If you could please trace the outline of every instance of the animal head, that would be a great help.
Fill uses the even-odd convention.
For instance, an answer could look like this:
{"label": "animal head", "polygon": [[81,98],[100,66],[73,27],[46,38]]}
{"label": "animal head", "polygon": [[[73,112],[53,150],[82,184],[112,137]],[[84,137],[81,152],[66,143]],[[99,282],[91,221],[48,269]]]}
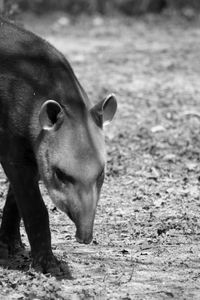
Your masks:
{"label": "animal head", "polygon": [[99,198],[102,185],[104,180],[106,159],[106,155],[103,129],[104,125],[109,123],[114,117],[117,107],[117,103],[114,95],[110,95],[89,110],[84,105],[75,107],[73,110],[63,107],[57,102],[53,100],[46,101],[42,106],[39,113],[39,122],[42,129],[42,136],[38,152],[38,163],[41,176],[55,205],[60,209],[65,212],[76,225],[76,238],[78,242],[84,243],[88,243],[92,241],[93,226],[96,208]]}

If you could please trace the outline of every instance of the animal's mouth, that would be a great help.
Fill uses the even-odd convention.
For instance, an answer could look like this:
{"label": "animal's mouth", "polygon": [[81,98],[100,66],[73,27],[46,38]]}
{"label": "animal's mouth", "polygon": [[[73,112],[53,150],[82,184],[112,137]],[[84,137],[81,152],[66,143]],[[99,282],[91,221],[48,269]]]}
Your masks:
{"label": "animal's mouth", "polygon": [[76,235],[76,240],[78,243],[85,244],[90,244],[93,238],[92,233],[91,234],[85,233],[87,234],[82,234],[80,235],[77,230]]}
{"label": "animal's mouth", "polygon": [[74,222],[74,218],[73,218],[71,213],[68,209],[67,211],[67,215],[70,219],[70,220]]}

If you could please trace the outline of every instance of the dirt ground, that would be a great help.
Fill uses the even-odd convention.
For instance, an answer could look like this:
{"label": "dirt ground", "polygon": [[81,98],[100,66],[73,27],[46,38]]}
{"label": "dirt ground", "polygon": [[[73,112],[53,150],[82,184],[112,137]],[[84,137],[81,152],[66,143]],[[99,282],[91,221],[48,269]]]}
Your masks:
{"label": "dirt ground", "polygon": [[[118,112],[114,122],[105,129],[108,155],[107,175],[97,211],[94,232],[94,239],[91,245],[79,245],[74,238],[75,227],[64,214],[55,209],[42,185],[41,188],[49,210],[51,226],[53,250],[57,257],[68,263],[74,279],[70,280],[35,273],[30,267],[29,246],[22,226],[23,238],[27,251],[0,266],[0,299],[120,299],[200,299],[200,146],[200,119],[194,116],[187,116],[187,112],[200,112],[200,20],[190,21],[168,16],[156,17],[148,16],[141,19],[108,18],[104,19],[82,17],[78,20],[71,21],[63,15],[56,14],[46,17],[35,18],[24,15],[23,20],[27,27],[47,39],[67,56],[82,84],[94,102],[111,92],[115,92],[118,99]],[[5,177],[1,171],[0,176],[0,206],[3,207],[7,185]]]}

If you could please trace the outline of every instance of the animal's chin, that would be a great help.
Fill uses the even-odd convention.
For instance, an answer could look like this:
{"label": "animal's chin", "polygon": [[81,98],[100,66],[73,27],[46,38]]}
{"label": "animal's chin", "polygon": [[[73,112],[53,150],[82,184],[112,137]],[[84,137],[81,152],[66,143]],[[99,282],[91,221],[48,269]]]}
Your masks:
{"label": "animal's chin", "polygon": [[57,208],[63,212],[68,215],[68,211],[66,203],[66,200],[62,193],[58,192],[54,190],[53,192],[53,190],[49,190],[49,194],[52,201]]}

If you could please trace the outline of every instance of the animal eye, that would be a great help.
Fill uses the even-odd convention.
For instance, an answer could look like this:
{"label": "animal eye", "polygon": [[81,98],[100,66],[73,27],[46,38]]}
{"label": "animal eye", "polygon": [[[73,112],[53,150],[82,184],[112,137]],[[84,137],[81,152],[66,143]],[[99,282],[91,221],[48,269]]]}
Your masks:
{"label": "animal eye", "polygon": [[69,183],[73,184],[75,183],[75,179],[71,176],[67,174],[60,169],[59,168],[55,168],[54,171],[55,176],[57,179],[59,181],[66,184]]}

